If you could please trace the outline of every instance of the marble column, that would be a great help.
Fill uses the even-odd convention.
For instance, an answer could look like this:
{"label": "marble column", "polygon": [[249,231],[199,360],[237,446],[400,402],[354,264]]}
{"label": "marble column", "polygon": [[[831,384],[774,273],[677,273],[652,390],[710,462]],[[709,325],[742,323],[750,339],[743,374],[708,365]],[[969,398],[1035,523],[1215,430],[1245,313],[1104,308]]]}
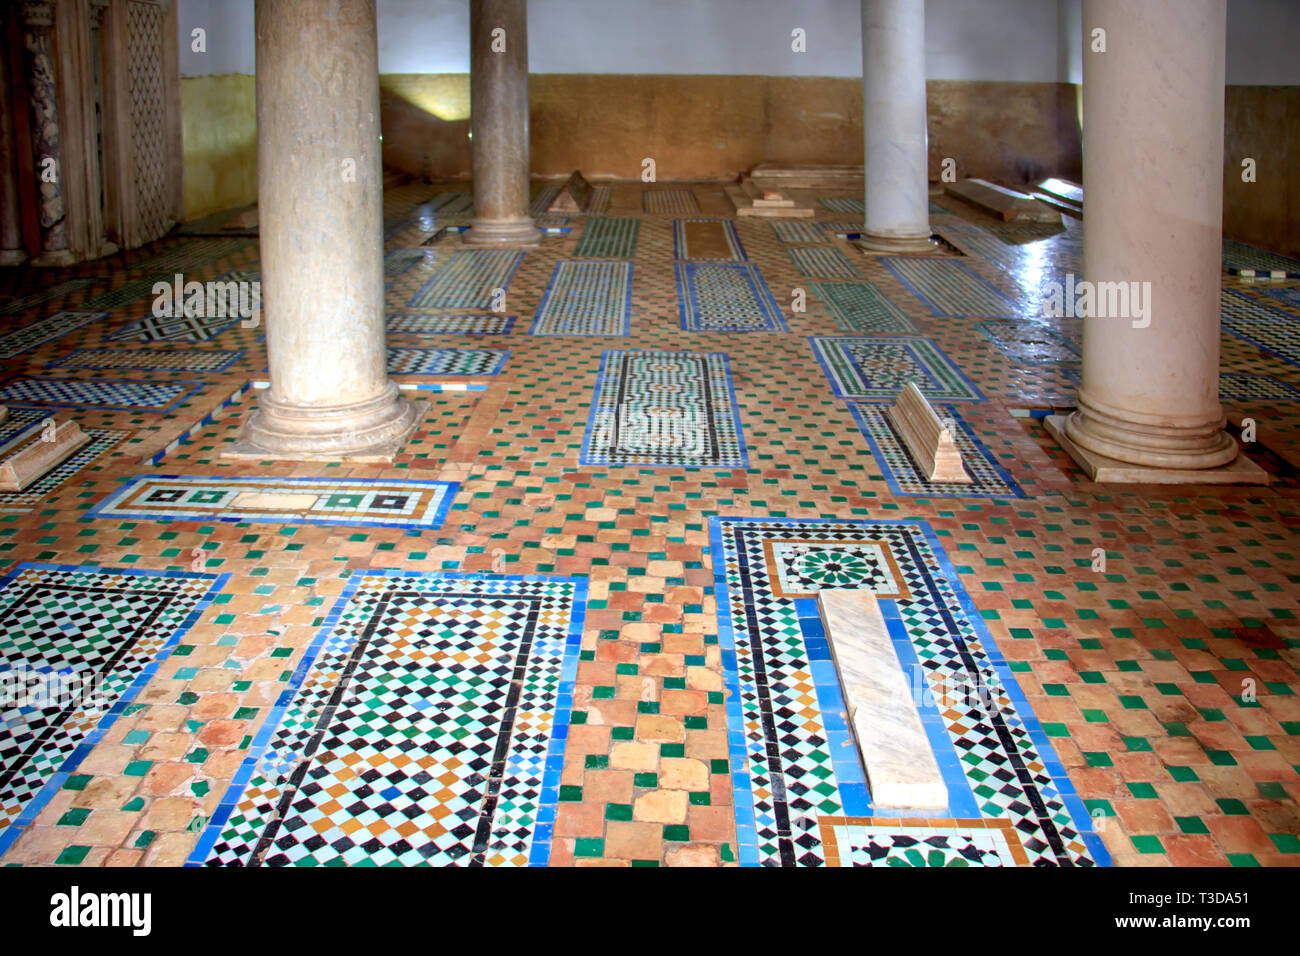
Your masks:
{"label": "marble column", "polygon": [[17,174],[17,150],[10,106],[12,102],[7,46],[2,40],[6,34],[3,13],[0,13],[0,266],[16,266],[27,260],[22,233]]}
{"label": "marble column", "polygon": [[76,258],[68,247],[65,199],[63,193],[63,175],[56,87],[51,49],[51,37],[53,22],[53,2],[24,2],[22,6],[23,38],[26,60],[33,157],[39,197],[39,218],[42,248],[39,256],[32,260],[34,265],[60,266],[73,264]]}
{"label": "marble column", "polygon": [[466,244],[484,246],[536,245],[541,235],[529,213],[530,189],[528,66],[526,0],[471,0],[470,11],[472,165],[474,216],[463,238]]}
{"label": "marble column", "polygon": [[[1083,280],[1097,292],[1090,307],[1076,297],[1075,313],[1083,312],[1083,371],[1076,412],[1049,420],[1049,428],[1093,479],[1151,483],[1264,480],[1263,472],[1238,454],[1237,442],[1224,431],[1225,418],[1219,399],[1220,319],[1226,0],[1085,0],[1083,11],[1084,181],[1086,219]],[[1091,51],[1093,29],[1105,29],[1106,52]]]}
{"label": "marble column", "polygon": [[929,219],[924,0],[861,0],[861,19],[863,62],[865,220],[859,247],[870,253],[923,252],[933,249]]}
{"label": "marble column", "polygon": [[402,446],[416,425],[415,412],[386,373],[383,256],[383,205],[375,0],[256,0],[255,12],[260,236],[263,292],[270,384],[230,456],[387,461]]}

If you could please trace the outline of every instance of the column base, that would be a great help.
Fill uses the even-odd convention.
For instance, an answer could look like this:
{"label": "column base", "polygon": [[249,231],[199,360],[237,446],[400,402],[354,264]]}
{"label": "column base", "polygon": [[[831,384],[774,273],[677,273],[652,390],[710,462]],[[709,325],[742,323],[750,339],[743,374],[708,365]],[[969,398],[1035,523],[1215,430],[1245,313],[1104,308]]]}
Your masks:
{"label": "column base", "polygon": [[1202,469],[1184,468],[1163,468],[1140,465],[1111,458],[1081,447],[1071,440],[1066,433],[1067,415],[1053,415],[1044,419],[1044,425],[1049,433],[1093,481],[1101,483],[1166,484],[1240,484],[1261,485],[1269,483],[1269,474],[1242,454],[1223,466]]}
{"label": "column base", "polygon": [[542,234],[530,216],[522,219],[501,220],[471,219],[469,229],[462,234],[462,243],[469,246],[488,247],[514,246],[533,247],[539,245]]}
{"label": "column base", "polygon": [[262,395],[238,442],[220,453],[222,458],[241,460],[268,460],[351,461],[373,463],[391,463],[419,424],[414,406],[399,396],[396,384],[390,381],[384,391],[374,399],[346,405],[321,407],[299,406],[273,400],[269,392]]}
{"label": "column base", "polygon": [[28,257],[25,251],[17,249],[8,249],[6,250],[0,250],[0,267],[11,267],[21,265],[27,261]]}
{"label": "column base", "polygon": [[79,260],[73,252],[67,249],[62,249],[47,252],[31,260],[31,265],[37,267],[64,267],[76,264]]}
{"label": "column base", "polygon": [[898,254],[926,254],[936,252],[939,245],[928,235],[923,238],[917,237],[894,237],[870,235],[864,232],[856,242],[857,247],[865,253],[893,255]]}

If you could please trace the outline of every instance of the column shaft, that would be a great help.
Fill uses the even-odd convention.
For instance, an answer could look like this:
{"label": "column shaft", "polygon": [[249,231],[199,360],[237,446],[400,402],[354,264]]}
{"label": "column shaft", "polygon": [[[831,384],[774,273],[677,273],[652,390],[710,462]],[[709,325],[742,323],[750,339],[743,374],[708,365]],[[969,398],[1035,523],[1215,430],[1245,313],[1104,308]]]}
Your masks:
{"label": "column shaft", "polygon": [[270,386],[247,425],[240,457],[262,453],[291,458],[388,457],[414,429],[414,413],[386,374],[381,167],[375,0],[256,0],[256,35],[260,241]]}
{"label": "column shaft", "polygon": [[23,36],[27,73],[32,145],[39,195],[39,219],[42,246],[41,255],[33,260],[34,265],[68,266],[76,260],[68,246],[59,121],[53,60],[51,54],[51,38],[53,19],[53,4],[49,2],[23,2]]}
{"label": "column shaft", "polygon": [[[1237,443],[1223,431],[1225,420],[1219,400],[1220,305],[1226,0],[1084,0],[1084,179],[1086,202],[1084,277],[1096,292],[1091,314],[1084,315],[1083,371],[1078,410],[1063,424],[1076,459],[1098,456],[1150,469],[1211,469],[1231,463],[1238,455]],[[1105,29],[1106,52],[1091,52],[1093,28]]]}
{"label": "column shaft", "polygon": [[0,14],[0,266],[17,266],[27,259],[22,233],[17,174],[17,148],[10,104],[12,103],[7,45],[4,41],[6,34],[4,16]]}
{"label": "column shaft", "polygon": [[532,245],[539,241],[541,235],[529,213],[530,185],[527,23],[526,0],[473,0],[470,5],[472,169],[474,202],[474,217],[464,239],[470,245]]}
{"label": "column shaft", "polygon": [[925,20],[924,0],[861,0],[863,68],[865,222],[860,247],[869,252],[917,252],[932,249],[929,215],[926,101]]}

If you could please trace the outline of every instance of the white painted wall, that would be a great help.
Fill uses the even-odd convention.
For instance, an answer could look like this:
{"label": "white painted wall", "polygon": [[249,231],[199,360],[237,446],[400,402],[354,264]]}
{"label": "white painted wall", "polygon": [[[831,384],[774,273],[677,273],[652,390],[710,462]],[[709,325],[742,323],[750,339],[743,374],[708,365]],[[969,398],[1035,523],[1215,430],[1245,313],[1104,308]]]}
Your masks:
{"label": "white painted wall", "polygon": [[[253,0],[174,0],[178,3],[179,65],[181,77],[236,73],[251,74],[255,73]],[[193,32],[196,28],[205,30],[206,53],[198,53],[193,50]]]}
{"label": "white painted wall", "polygon": [[[769,75],[860,76],[860,0],[529,0],[529,50],[532,73],[764,74]],[[929,78],[1034,82],[1081,81],[1080,0],[927,0],[927,71]],[[382,73],[463,72],[468,71],[468,0],[378,0],[380,69]],[[1300,85],[1300,0],[1229,0],[1227,79],[1230,84]],[[254,72],[253,0],[179,0],[181,76]],[[191,31],[197,26],[207,29],[207,53],[191,51]],[[791,51],[791,31],[798,26],[806,31],[807,53]]]}
{"label": "white painted wall", "polygon": [[1227,83],[1235,85],[1300,85],[1300,0],[1229,0],[1226,69]]}

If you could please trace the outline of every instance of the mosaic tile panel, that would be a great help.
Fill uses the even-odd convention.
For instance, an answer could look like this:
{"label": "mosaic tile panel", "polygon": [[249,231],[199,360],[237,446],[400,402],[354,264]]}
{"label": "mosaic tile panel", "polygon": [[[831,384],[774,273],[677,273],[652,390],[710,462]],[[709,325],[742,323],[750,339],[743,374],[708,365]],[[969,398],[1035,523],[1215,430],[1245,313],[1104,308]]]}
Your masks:
{"label": "mosaic tile panel", "polygon": [[1267,289],[1261,290],[1264,296],[1275,300],[1280,304],[1295,310],[1300,311],[1300,288],[1277,288],[1275,289]]}
{"label": "mosaic tile panel", "polygon": [[[31,483],[22,491],[0,491],[0,513],[25,513],[46,503],[50,495],[61,487],[72,477],[110,451],[131,434],[129,430],[86,428],[82,430],[90,437],[89,441],[62,462]],[[33,410],[12,409],[10,413],[11,417],[23,414],[32,415],[38,432],[41,421],[45,419],[45,413]]]}
{"label": "mosaic tile panel", "polygon": [[431,261],[432,254],[423,249],[413,248],[398,248],[387,253],[384,258],[384,276],[395,276],[403,274],[419,261]]}
{"label": "mosaic tile panel", "polygon": [[771,221],[769,224],[778,240],[784,243],[801,243],[824,244],[829,241],[826,232],[815,223],[801,220],[789,220],[787,221]]}
{"label": "mosaic tile panel", "polygon": [[387,332],[395,334],[504,334],[511,332],[516,320],[516,316],[497,313],[470,315],[434,315],[422,313],[388,313],[386,321]]}
{"label": "mosaic tile panel", "polygon": [[981,278],[962,262],[950,259],[895,257],[881,257],[878,261],[897,278],[936,316],[1013,316],[1018,314],[1016,304],[1012,299]]}
{"label": "mosaic tile panel", "polygon": [[19,378],[0,385],[0,402],[19,404],[135,410],[158,413],[171,411],[191,395],[204,387],[203,383],[83,380],[77,379]]}
{"label": "mosaic tile panel", "polygon": [[[261,307],[260,285],[246,291],[248,296],[245,300],[251,307],[245,310],[232,294],[223,301],[213,302],[210,307],[219,314],[195,316],[185,315],[180,307],[173,310],[182,313],[175,315],[146,315],[108,337],[110,341],[178,341],[201,342],[211,339],[252,315],[252,310]],[[226,272],[211,282],[228,286],[232,283],[261,283],[261,270],[237,270]]]}
{"label": "mosaic tile panel", "polygon": [[472,192],[455,190],[437,193],[429,199],[429,203],[439,217],[447,217],[466,216],[473,212],[473,201]]}
{"label": "mosaic tile panel", "polygon": [[606,350],[603,354],[581,457],[582,465],[637,465],[715,468],[747,468],[748,459],[726,354],[662,351]]}
{"label": "mosaic tile panel", "polygon": [[837,248],[827,247],[812,248],[808,247],[795,247],[785,249],[788,256],[802,275],[813,277],[849,278],[861,278],[861,274],[849,258]]}
{"label": "mosaic tile panel", "polygon": [[541,217],[547,213],[548,208],[558,195],[562,187],[560,184],[550,184],[539,187],[534,194],[529,207],[529,215],[535,218]]}
{"label": "mosaic tile panel", "polygon": [[[835,198],[822,198],[817,201],[824,207],[832,212],[843,214],[853,214],[865,216],[865,202],[863,198],[833,197]],[[862,223],[858,223],[859,229]]]}
{"label": "mosaic tile panel", "polygon": [[712,263],[678,262],[675,267],[682,329],[690,331],[721,332],[788,331],[782,314],[757,267],[750,263]]}
{"label": "mosaic tile panel", "polygon": [[932,482],[922,473],[898,431],[885,413],[886,406],[862,403],[850,403],[850,408],[894,495],[941,497],[1025,497],[1023,492],[1006,469],[999,465],[989,450],[975,435],[973,431],[952,405],[938,404],[933,407],[941,421],[947,422],[963,461],[967,474],[974,479],[970,484]]}
{"label": "mosaic tile panel", "polygon": [[0,338],[0,359],[10,359],[37,346],[60,338],[69,333],[105,318],[108,312],[60,311],[23,327]]}
{"label": "mosaic tile panel", "polygon": [[[83,277],[60,282],[47,287],[15,298],[0,304],[0,316],[16,315],[55,299],[72,294],[93,284],[96,280],[91,277]],[[0,339],[0,344],[5,340]]]}
{"label": "mosaic tile panel", "polygon": [[995,320],[977,323],[977,327],[1011,362],[1021,365],[1054,365],[1079,362],[1081,356],[1081,348],[1073,338],[1044,325],[1025,320]]}
{"label": "mosaic tile panel", "polygon": [[130,268],[137,270],[160,271],[171,273],[197,271],[217,260],[239,251],[250,244],[247,238],[233,239],[188,239],[176,241],[169,247],[143,260],[131,264]]}
{"label": "mosaic tile panel", "polygon": [[366,479],[343,480],[306,478],[213,477],[162,475],[142,475],[129,478],[121,488],[94,506],[85,516],[86,520],[117,518],[306,524],[345,525],[429,529],[440,527],[459,486],[456,482]]}
{"label": "mosaic tile panel", "polygon": [[1225,238],[1223,242],[1223,263],[1225,268],[1234,269],[1249,269],[1267,271],[1281,271],[1300,274],[1300,260],[1263,250],[1239,241]]}
{"label": "mosaic tile panel", "polygon": [[915,324],[873,284],[868,282],[852,283],[827,283],[811,283],[812,290],[827,304],[841,329],[852,332],[869,332],[891,334],[912,334],[919,331]]}
{"label": "mosaic tile panel", "polygon": [[37,706],[6,707],[0,729],[0,852],[4,853],[40,810],[54,795],[145,684],[221,588],[229,576],[22,563],[0,580],[0,671],[57,673],[81,677],[94,691],[45,708]]}
{"label": "mosaic tile panel", "polygon": [[506,866],[547,864],[566,737],[555,729],[568,727],[586,598],[585,581],[566,578],[389,572],[355,573],[296,672],[293,681],[267,719],[191,857],[189,865],[228,866]]}
{"label": "mosaic tile panel", "polygon": [[642,192],[643,210],[648,213],[666,215],[688,215],[700,212],[700,207],[697,199],[690,189],[658,189]]}
{"label": "mosaic tile panel", "polygon": [[408,307],[435,309],[490,309],[494,305],[493,289],[507,289],[524,256],[522,251],[503,249],[473,249],[455,252],[408,303]]}
{"label": "mosaic tile panel", "polygon": [[[933,817],[1005,819],[1013,824],[1030,865],[1090,865],[1108,860],[1088,816],[1005,662],[964,592],[928,524],[918,520],[842,520],[710,518],[726,684],[740,864],[775,866],[822,866],[828,862],[820,821],[872,816],[872,805],[858,753],[842,714],[845,707],[814,594],[796,598],[779,596],[775,591],[782,564],[797,568],[817,586],[860,587],[875,591],[902,664],[924,687],[920,709],[949,791],[950,812]],[[956,694],[960,687],[978,688],[978,692]],[[844,857],[846,848],[838,844],[833,856]]]}
{"label": "mosaic tile panel", "polygon": [[633,266],[632,262],[582,262],[560,261],[555,267],[529,331],[535,335],[628,335],[630,322]]}
{"label": "mosaic tile panel", "polygon": [[641,219],[622,217],[592,218],[586,222],[574,252],[575,258],[604,258],[631,259],[635,257],[639,235]]}
{"label": "mosaic tile panel", "polygon": [[596,185],[592,187],[592,192],[586,212],[587,216],[597,216],[604,215],[608,208],[612,197],[612,188],[607,185]]}
{"label": "mosaic tile panel", "polygon": [[154,285],[159,282],[173,283],[174,275],[159,273],[154,275],[128,282],[81,302],[79,308],[85,310],[114,309],[127,305],[146,297],[152,298]]}
{"label": "mosaic tile panel", "polygon": [[1028,860],[1016,828],[1008,820],[988,819],[907,821],[884,818],[828,818],[820,819],[820,830],[828,865],[850,867],[942,867],[946,868],[1027,866]]}
{"label": "mosaic tile panel", "polygon": [[167,371],[221,372],[227,369],[244,354],[239,350],[200,350],[106,349],[79,349],[64,357],[48,363],[47,368],[116,369],[133,369]]}
{"label": "mosaic tile panel", "polygon": [[1224,289],[1221,300],[1222,329],[1293,366],[1300,367],[1300,320],[1281,311],[1262,305],[1252,298],[1234,290]]}
{"label": "mosaic tile panel", "polygon": [[836,395],[849,400],[892,401],[908,382],[914,382],[929,401],[983,401],[984,397],[933,340],[919,337],[886,337],[814,336],[809,339]]}
{"label": "mosaic tile panel", "polygon": [[684,260],[721,260],[744,261],[747,257],[733,222],[722,219],[674,219],[673,227],[674,258]]}
{"label": "mosaic tile panel", "polygon": [[388,348],[387,353],[387,370],[393,374],[487,375],[499,374],[511,354],[509,349],[443,349],[421,348]]}

